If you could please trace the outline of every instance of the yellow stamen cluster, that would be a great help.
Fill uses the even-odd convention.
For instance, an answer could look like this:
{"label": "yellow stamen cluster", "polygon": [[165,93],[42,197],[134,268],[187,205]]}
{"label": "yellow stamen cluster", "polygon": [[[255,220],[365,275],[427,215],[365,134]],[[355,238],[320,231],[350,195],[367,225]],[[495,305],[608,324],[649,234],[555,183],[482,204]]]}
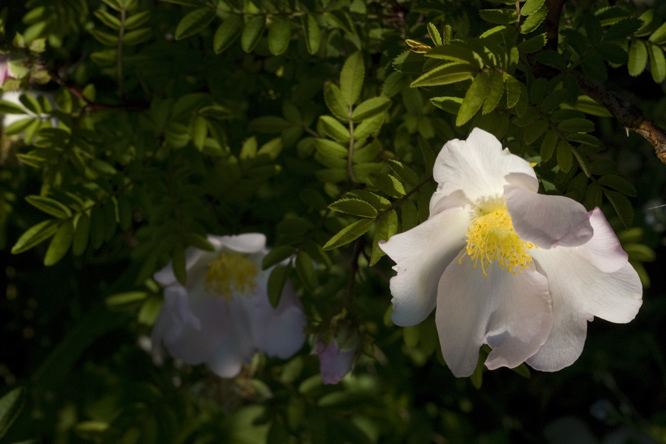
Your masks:
{"label": "yellow stamen cluster", "polygon": [[[484,277],[487,276],[486,269],[496,259],[499,266],[514,274],[525,269],[532,260],[528,250],[535,247],[532,243],[521,240],[514,230],[511,219],[507,209],[503,207],[478,217],[468,226],[466,252],[474,262],[474,269],[480,262]],[[461,258],[458,263],[463,263]]]}
{"label": "yellow stamen cluster", "polygon": [[256,288],[256,284],[255,279],[258,273],[256,265],[250,261],[247,257],[241,254],[232,252],[224,252],[219,257],[208,264],[204,285],[205,290],[210,293],[224,297],[228,302],[235,291],[245,295],[249,295],[253,294]]}

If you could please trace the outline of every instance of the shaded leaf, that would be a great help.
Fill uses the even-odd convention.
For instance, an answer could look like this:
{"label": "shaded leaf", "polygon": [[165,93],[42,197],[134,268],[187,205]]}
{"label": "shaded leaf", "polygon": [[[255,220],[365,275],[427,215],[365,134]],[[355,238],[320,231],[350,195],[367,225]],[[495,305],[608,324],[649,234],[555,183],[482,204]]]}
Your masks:
{"label": "shaded leaf", "polygon": [[45,256],[44,265],[49,266],[53,265],[59,261],[68,251],[72,243],[74,232],[74,228],[73,221],[71,219],[62,222],[50,243]]}
{"label": "shaded leaf", "polygon": [[377,216],[378,212],[372,205],[360,199],[350,198],[343,198],[329,205],[330,208],[336,211],[366,218],[373,218]]}
{"label": "shaded leaf", "polygon": [[361,219],[347,226],[332,237],[323,247],[324,250],[328,250],[337,248],[353,241],[367,232],[375,221],[372,219]]}
{"label": "shaded leaf", "polygon": [[377,221],[373,242],[369,266],[374,266],[385,253],[379,246],[379,241],[387,241],[398,232],[398,217],[395,210],[390,210]]}
{"label": "shaded leaf", "polygon": [[214,50],[216,54],[219,54],[229,47],[241,34],[243,26],[243,21],[242,16],[235,14],[230,14],[228,18],[219,26],[214,36],[213,43]]}
{"label": "shaded leaf", "polygon": [[210,24],[215,17],[215,14],[208,8],[198,8],[185,15],[180,21],[176,29],[175,36],[175,40],[180,40],[196,34],[200,32]]}
{"label": "shaded leaf", "polygon": [[475,76],[471,86],[469,88],[466,93],[460,108],[456,121],[456,126],[461,126],[471,119],[481,107],[488,93],[490,78],[486,72],[481,72]]}
{"label": "shaded leaf", "polygon": [[363,85],[365,74],[365,69],[363,59],[361,52],[357,52],[348,57],[344,64],[340,76],[340,89],[347,105],[353,105],[359,98]]}

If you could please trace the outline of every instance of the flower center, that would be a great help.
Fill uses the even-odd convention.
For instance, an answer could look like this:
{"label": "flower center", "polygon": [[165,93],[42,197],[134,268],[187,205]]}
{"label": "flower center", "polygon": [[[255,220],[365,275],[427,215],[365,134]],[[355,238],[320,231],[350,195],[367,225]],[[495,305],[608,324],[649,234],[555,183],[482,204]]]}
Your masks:
{"label": "flower center", "polygon": [[255,279],[258,273],[258,270],[255,264],[242,254],[231,252],[222,253],[218,258],[209,263],[205,278],[204,287],[207,292],[224,297],[227,301],[230,300],[234,292],[238,292],[247,295],[254,292],[257,286]]}
{"label": "flower center", "polygon": [[[504,207],[475,218],[468,228],[466,252],[474,262],[474,269],[480,263],[483,271],[483,275],[487,277],[486,268],[496,259],[499,267],[515,274],[527,267],[532,260],[529,254],[529,249],[536,248],[533,243],[522,241],[513,228],[512,221],[507,209]],[[458,263],[463,263],[461,258]]]}

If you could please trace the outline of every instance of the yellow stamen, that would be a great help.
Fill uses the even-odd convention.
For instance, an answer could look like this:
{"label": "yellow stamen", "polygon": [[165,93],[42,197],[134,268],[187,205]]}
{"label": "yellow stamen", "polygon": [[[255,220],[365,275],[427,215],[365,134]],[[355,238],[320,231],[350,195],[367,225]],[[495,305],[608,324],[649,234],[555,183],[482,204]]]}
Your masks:
{"label": "yellow stamen", "polygon": [[[474,269],[480,263],[483,271],[483,275],[487,277],[486,268],[496,259],[499,266],[514,274],[525,269],[532,260],[529,254],[529,249],[536,248],[532,243],[521,240],[514,230],[510,216],[506,207],[501,207],[474,219],[468,228],[466,252],[474,262]],[[463,263],[461,258],[458,263]]]}
{"label": "yellow stamen", "polygon": [[256,288],[256,284],[255,279],[258,273],[256,265],[250,261],[247,257],[241,254],[232,252],[226,252],[221,254],[218,258],[209,263],[205,279],[204,287],[207,292],[224,297],[227,301],[230,300],[234,292],[238,292],[247,295],[253,294]]}

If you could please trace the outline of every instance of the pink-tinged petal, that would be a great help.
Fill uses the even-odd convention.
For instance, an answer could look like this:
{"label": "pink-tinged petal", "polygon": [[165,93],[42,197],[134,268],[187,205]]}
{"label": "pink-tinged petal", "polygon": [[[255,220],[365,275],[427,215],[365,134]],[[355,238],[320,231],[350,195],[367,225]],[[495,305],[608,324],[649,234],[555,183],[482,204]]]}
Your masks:
{"label": "pink-tinged petal", "polygon": [[594,231],[594,234],[590,241],[579,247],[577,249],[583,256],[600,270],[607,273],[615,272],[625,266],[628,262],[628,255],[623,249],[615,233],[607,221],[602,211],[598,207],[589,212],[591,225]]}
{"label": "pink-tinged petal", "polygon": [[177,284],[175,284],[164,288],[164,308],[170,311],[172,317],[178,322],[190,325],[197,330],[201,330],[201,323],[199,319],[192,311],[189,303],[188,294],[185,288]]}
{"label": "pink-tinged petal", "polygon": [[409,231],[391,237],[389,241],[380,243],[380,247],[397,264],[393,267],[398,273],[390,280],[393,308],[392,319],[395,324],[402,326],[414,325],[424,320],[433,310],[437,302],[437,285],[448,264],[456,257],[465,244],[467,228],[470,221],[470,214],[461,208],[454,208],[437,214]]}
{"label": "pink-tinged petal", "polygon": [[338,384],[351,370],[356,350],[352,349],[343,351],[339,350],[335,341],[332,341],[326,346],[319,341],[317,345],[317,353],[320,364],[320,372],[322,376],[322,382],[325,384]]}
{"label": "pink-tinged petal", "polygon": [[587,242],[592,238],[593,232],[588,213],[581,204],[569,198],[558,196],[542,195],[517,185],[505,185],[504,190],[507,208],[513,224],[514,229],[521,239],[532,243],[541,248],[548,249],[558,246],[567,247],[579,246]]}
{"label": "pink-tinged petal", "polygon": [[265,249],[266,239],[265,235],[258,233],[248,233],[244,234],[231,236],[219,236],[209,235],[208,239],[215,247],[221,246],[236,252],[249,254],[263,252]]}
{"label": "pink-tinged petal", "polygon": [[274,309],[270,304],[266,291],[265,286],[252,298],[254,306],[253,327],[255,342],[255,347],[270,356],[276,356],[282,359],[287,359],[297,352],[302,346],[306,338],[304,330],[307,324],[307,319],[303,311],[302,306],[289,281],[285,286],[278,306]]}
{"label": "pink-tinged petal", "polygon": [[587,321],[592,320],[594,316],[616,323],[625,323],[631,321],[637,313],[642,303],[642,290],[640,280],[635,270],[628,263],[618,271],[611,273],[604,273],[587,260],[576,248],[557,248],[550,250],[535,249],[530,251],[539,269],[547,276],[553,305],[554,323],[550,336],[539,352],[527,361],[534,369],[546,371],[557,371],[572,364],[581,354],[586,337]]}
{"label": "pink-tinged petal", "polygon": [[[503,193],[503,186],[507,184],[506,176],[512,173],[522,173],[533,178],[532,184],[536,183],[536,176],[533,169],[527,161],[510,153],[508,149],[502,149],[502,145],[496,137],[485,131],[475,128],[466,140],[455,139],[446,143],[440,152],[436,160],[433,171],[434,177],[439,185],[437,191],[441,196],[447,196],[458,190],[462,190],[468,199],[477,204],[485,199],[501,197]],[[534,192],[537,188],[531,188]]]}
{"label": "pink-tinged petal", "polygon": [[489,370],[504,366],[514,368],[536,353],[548,337],[552,324],[552,314],[547,279],[533,268],[524,269],[522,273],[512,274],[501,268],[494,261],[486,270],[488,276],[483,276],[480,268],[474,268],[472,261],[461,253],[462,264],[455,260],[447,268],[439,284],[436,317],[437,328],[444,358],[454,375],[458,377],[471,375],[477,364],[480,345],[486,343],[493,348],[485,363]]}

